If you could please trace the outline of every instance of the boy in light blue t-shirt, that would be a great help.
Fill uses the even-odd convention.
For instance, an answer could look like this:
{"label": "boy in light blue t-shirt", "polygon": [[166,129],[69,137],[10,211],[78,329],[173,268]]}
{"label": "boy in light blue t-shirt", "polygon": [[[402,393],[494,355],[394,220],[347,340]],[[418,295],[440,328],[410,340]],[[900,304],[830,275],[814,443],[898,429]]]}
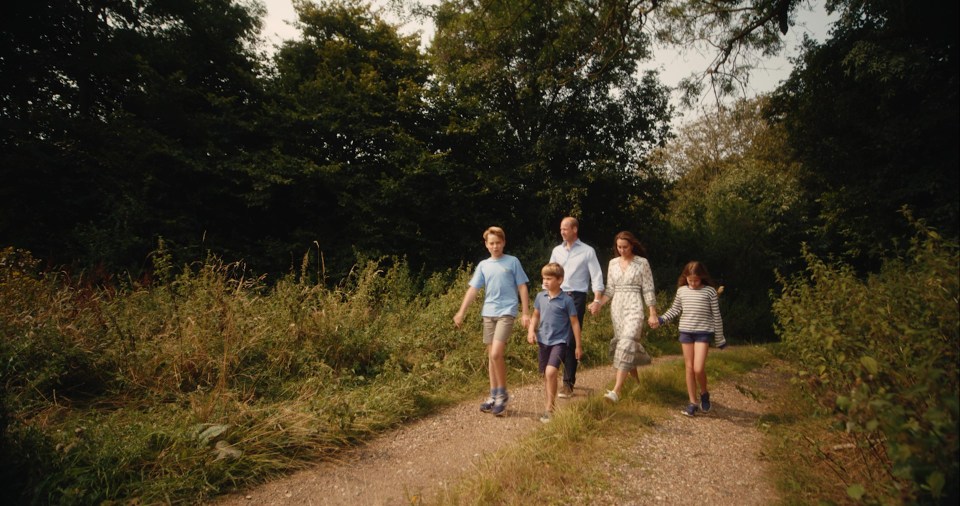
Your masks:
{"label": "boy in light blue t-shirt", "polygon": [[529,321],[529,298],[527,285],[528,279],[518,259],[503,252],[505,245],[505,232],[499,227],[489,227],[483,234],[485,245],[491,256],[478,264],[459,310],[453,318],[455,326],[461,328],[467,308],[476,298],[480,289],[484,289],[485,296],[481,314],[483,318],[483,339],[486,346],[488,358],[488,373],[490,381],[490,396],[480,407],[481,412],[490,412],[497,416],[504,416],[509,397],[505,386],[506,378],[505,348],[513,329],[518,303],[522,309],[522,324],[526,327]]}
{"label": "boy in light blue t-shirt", "polygon": [[578,361],[582,356],[581,333],[577,309],[573,298],[561,290],[564,274],[563,267],[557,263],[549,263],[541,269],[544,289],[535,296],[533,315],[530,322],[527,339],[529,343],[538,345],[539,371],[544,375],[546,400],[544,413],[539,420],[545,423],[551,421],[557,390],[558,370],[567,352],[569,337],[573,334],[575,345],[575,356]]}

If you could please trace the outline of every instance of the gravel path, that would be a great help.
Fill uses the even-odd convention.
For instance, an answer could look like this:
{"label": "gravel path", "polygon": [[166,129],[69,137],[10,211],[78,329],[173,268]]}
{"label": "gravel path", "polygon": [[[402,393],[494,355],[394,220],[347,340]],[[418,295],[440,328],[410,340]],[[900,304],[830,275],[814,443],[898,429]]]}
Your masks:
{"label": "gravel path", "polygon": [[[542,383],[514,389],[508,416],[498,419],[477,409],[481,399],[460,404],[376,438],[367,445],[345,452],[338,461],[326,462],[239,494],[224,496],[215,503],[222,506],[275,505],[389,505],[410,504],[434,495],[473,469],[486,454],[504,447],[542,426],[537,417],[542,410]],[[765,465],[760,455],[762,435],[756,424],[765,407],[755,399],[777,384],[769,367],[736,381],[740,388],[724,382],[711,386],[714,408],[709,415],[690,419],[679,413],[657,425],[652,435],[639,438],[628,451],[640,465],[621,464],[609,470],[624,489],[617,496],[635,498],[626,504],[770,504],[777,496],[765,478]],[[558,399],[558,407],[603,393],[612,384],[613,370],[605,366],[579,371],[574,399]],[[611,499],[605,504],[625,504],[623,499]],[[761,393],[746,396],[742,391]],[[674,356],[656,360],[677,360]]]}
{"label": "gravel path", "polygon": [[627,452],[637,465],[624,465],[610,470],[624,489],[623,496],[634,498],[629,501],[618,500],[594,504],[735,505],[741,506],[774,504],[779,498],[767,474],[767,464],[762,452],[763,433],[759,419],[788,380],[771,364],[734,381],[714,382],[710,388],[713,407],[709,413],[690,418],[680,413],[679,404],[672,417],[657,424],[652,435],[640,438]]}

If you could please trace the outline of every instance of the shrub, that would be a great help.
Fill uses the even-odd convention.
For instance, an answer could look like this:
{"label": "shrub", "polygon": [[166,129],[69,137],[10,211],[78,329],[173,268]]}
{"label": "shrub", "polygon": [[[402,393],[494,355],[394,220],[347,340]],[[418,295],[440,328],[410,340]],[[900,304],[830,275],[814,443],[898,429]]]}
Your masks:
{"label": "shrub", "polygon": [[806,251],[807,272],[785,283],[782,296],[774,305],[779,333],[790,356],[799,363],[806,390],[835,415],[839,428],[855,436],[869,457],[885,472],[873,483],[849,483],[848,493],[852,498],[880,502],[943,502],[955,504],[958,494],[958,312],[958,252],[956,244],[947,244],[932,230],[921,229],[905,256],[887,260],[879,273],[860,279],[848,265],[829,265]]}

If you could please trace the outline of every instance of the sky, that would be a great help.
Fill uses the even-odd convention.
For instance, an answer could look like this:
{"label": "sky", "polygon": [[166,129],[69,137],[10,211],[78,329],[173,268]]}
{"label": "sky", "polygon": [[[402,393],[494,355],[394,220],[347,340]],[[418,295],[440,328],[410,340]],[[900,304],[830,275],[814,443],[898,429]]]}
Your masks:
{"label": "sky", "polygon": [[[772,91],[780,82],[788,77],[792,67],[788,59],[798,54],[797,49],[805,34],[818,41],[823,41],[827,35],[827,30],[831,19],[824,10],[823,1],[814,0],[807,3],[813,8],[801,5],[795,25],[790,27],[786,36],[785,50],[779,57],[764,59],[751,74],[746,94],[751,96]],[[659,69],[661,81],[668,86],[674,86],[682,79],[689,76],[691,72],[701,71],[707,67],[712,57],[692,51],[683,52],[676,50],[659,48],[655,50],[656,59],[646,68]],[[266,5],[267,13],[264,29],[264,34],[269,44],[278,44],[284,40],[297,38],[300,33],[290,24],[297,19],[291,0],[260,0]],[[402,33],[411,33],[421,28],[425,46],[432,34],[431,27],[403,26]]]}

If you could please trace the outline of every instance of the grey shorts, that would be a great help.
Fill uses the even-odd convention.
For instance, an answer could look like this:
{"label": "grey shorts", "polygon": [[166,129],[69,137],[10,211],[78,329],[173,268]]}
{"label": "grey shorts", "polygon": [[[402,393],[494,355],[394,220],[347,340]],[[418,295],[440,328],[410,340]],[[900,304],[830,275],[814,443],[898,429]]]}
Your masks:
{"label": "grey shorts", "polygon": [[483,342],[488,345],[493,343],[494,340],[505,343],[508,342],[509,338],[512,334],[515,317],[511,316],[502,316],[498,317],[483,317]]}

